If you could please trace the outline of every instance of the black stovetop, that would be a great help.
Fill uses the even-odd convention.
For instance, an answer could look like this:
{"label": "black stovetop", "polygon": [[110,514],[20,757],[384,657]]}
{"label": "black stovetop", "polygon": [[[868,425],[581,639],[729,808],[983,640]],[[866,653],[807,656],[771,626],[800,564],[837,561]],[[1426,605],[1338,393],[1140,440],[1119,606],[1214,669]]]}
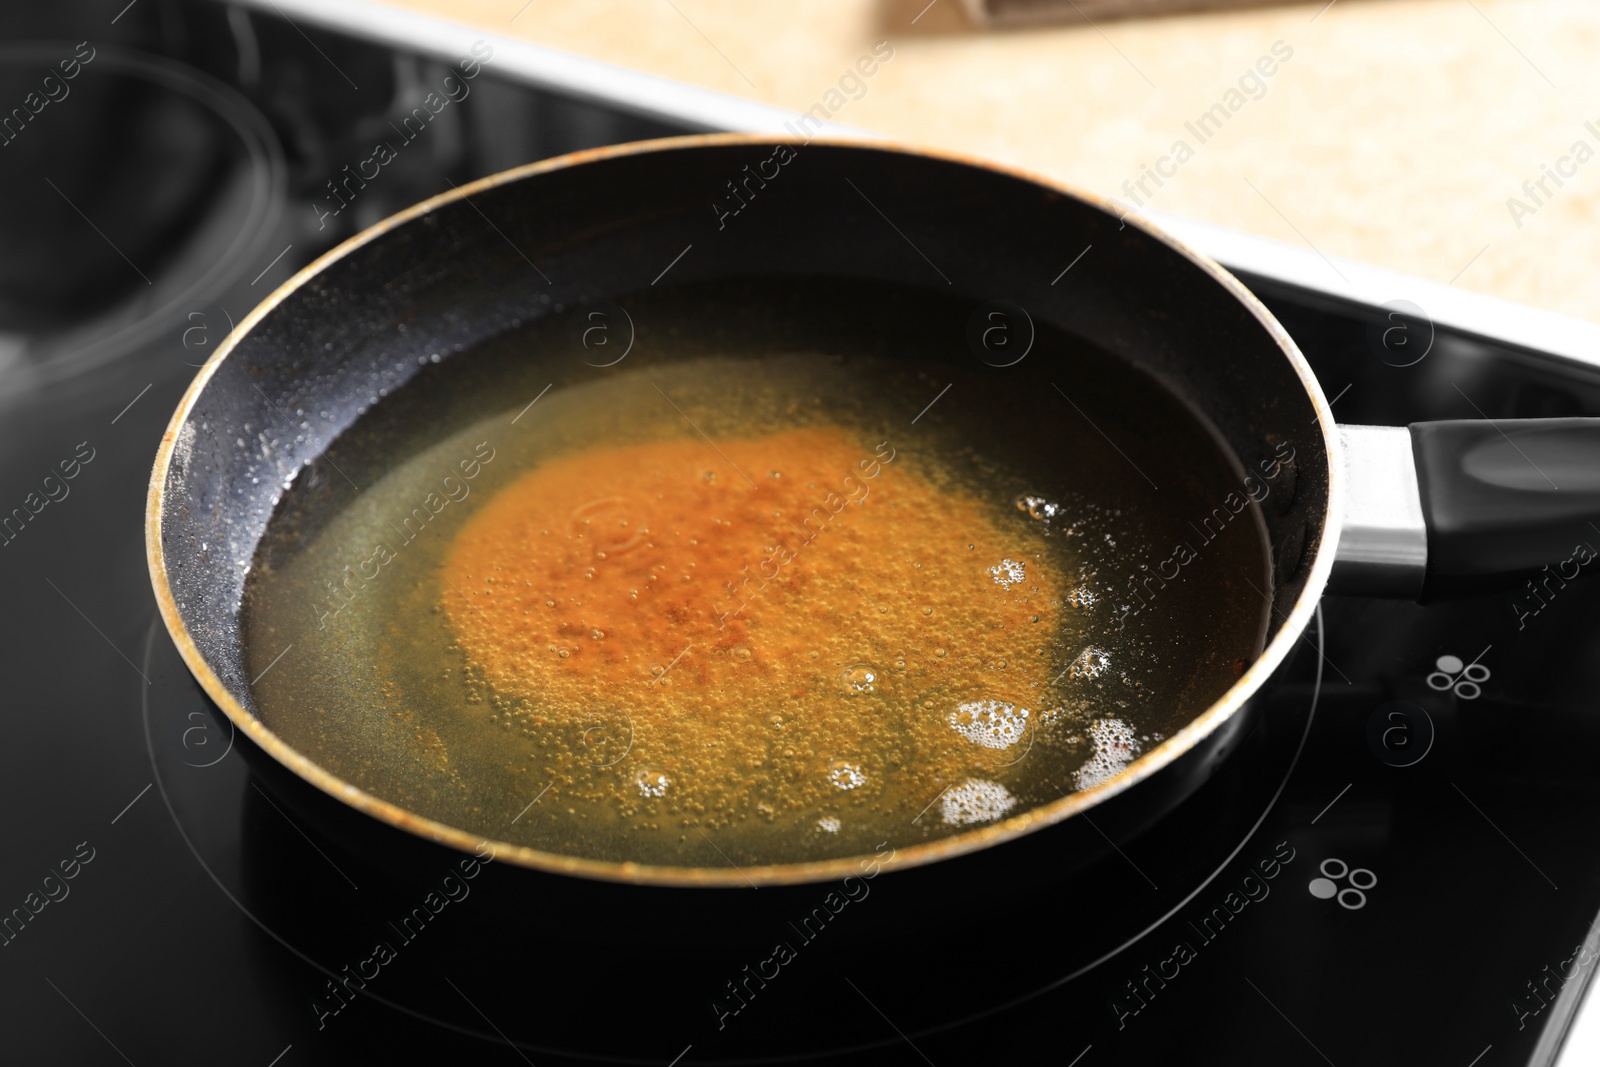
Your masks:
{"label": "black stovetop", "polygon": [[[1273,694],[1269,712],[1217,776],[1175,813],[1045,894],[1008,881],[951,902],[930,948],[885,937],[898,892],[889,875],[741,1002],[724,990],[772,952],[766,941],[696,947],[693,937],[612,936],[619,917],[510,900],[530,917],[516,937],[495,928],[487,905],[456,901],[411,937],[393,926],[432,887],[373,865],[298,820],[249,769],[237,740],[192,683],[155,616],[141,539],[145,486],[159,437],[193,371],[228,328],[289,274],[356,228],[448,184],[561,150],[673,131],[523,88],[493,74],[329,226],[313,204],[361,143],[444,68],[358,42],[208,5],[166,4],[126,12],[115,25],[72,5],[14,33],[0,89],[18,97],[89,37],[95,57],[0,157],[10,258],[0,310],[0,513],[26,512],[0,535],[0,656],[7,680],[0,785],[8,827],[0,887],[0,1045],[8,1062],[127,1063],[564,1062],[597,1058],[684,1065],[752,1058],[915,1063],[1549,1064],[1593,969],[1600,911],[1600,786],[1589,757],[1600,749],[1597,589],[1574,583],[1531,614],[1505,595],[1435,606],[1330,597]],[[1453,383],[1495,417],[1600,413],[1600,373],[1439,328],[1420,362],[1385,348],[1387,313],[1247,277],[1302,345],[1344,421],[1393,424],[1472,414]],[[373,941],[386,939],[394,957],[371,965]]]}

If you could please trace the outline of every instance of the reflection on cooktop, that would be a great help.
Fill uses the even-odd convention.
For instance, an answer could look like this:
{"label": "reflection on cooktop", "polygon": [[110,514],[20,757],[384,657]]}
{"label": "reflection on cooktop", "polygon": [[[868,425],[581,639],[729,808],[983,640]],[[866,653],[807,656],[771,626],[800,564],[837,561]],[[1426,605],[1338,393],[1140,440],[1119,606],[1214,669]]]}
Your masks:
{"label": "reflection on cooktop", "polygon": [[285,166],[282,150],[266,118],[235,89],[175,60],[86,41],[76,45],[32,41],[1,46],[0,99],[24,101],[28,122],[10,127],[0,189],[8,210],[0,214],[0,238],[11,252],[0,266],[0,329],[11,341],[0,389],[12,393],[31,384],[86,373],[106,360],[150,341],[238,279],[274,229],[283,208]]}

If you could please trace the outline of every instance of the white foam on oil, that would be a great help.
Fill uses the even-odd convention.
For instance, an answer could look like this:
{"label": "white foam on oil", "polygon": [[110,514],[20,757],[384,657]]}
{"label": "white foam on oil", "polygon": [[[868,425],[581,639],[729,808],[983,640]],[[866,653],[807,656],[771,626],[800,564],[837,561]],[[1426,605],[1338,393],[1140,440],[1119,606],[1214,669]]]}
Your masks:
{"label": "white foam on oil", "polygon": [[1029,711],[1001,701],[985,700],[962,703],[947,717],[951,727],[968,741],[991,749],[1004,750],[1014,745],[1025,736]]}
{"label": "white foam on oil", "polygon": [[1093,747],[1090,757],[1076,772],[1077,790],[1086,790],[1107,781],[1121,770],[1137,756],[1140,746],[1133,729],[1127,724],[1117,718],[1105,718],[1092,723],[1088,729],[1089,739]]}
{"label": "white foam on oil", "polygon": [[1068,673],[1071,678],[1092,680],[1101,676],[1110,666],[1111,662],[1109,654],[1103,650],[1095,647],[1089,647],[1084,649],[1068,668]]}
{"label": "white foam on oil", "polygon": [[1024,579],[1025,573],[1025,563],[1008,558],[1001,560],[999,564],[989,568],[989,572],[995,583],[1007,589],[1012,585],[1021,583]]}
{"label": "white foam on oil", "polygon": [[859,765],[842,760],[838,760],[833,763],[829,773],[829,781],[838,789],[848,791],[859,787],[866,783],[867,778],[862,769]]}
{"label": "white foam on oil", "polygon": [[635,782],[640,796],[653,798],[665,796],[672,784],[671,777],[662,772],[650,769],[646,769],[636,773]]}
{"label": "white foam on oil", "polygon": [[986,780],[969,778],[946,791],[941,798],[941,812],[944,822],[949,825],[970,825],[999,819],[1015,806],[1016,798],[1001,784]]}

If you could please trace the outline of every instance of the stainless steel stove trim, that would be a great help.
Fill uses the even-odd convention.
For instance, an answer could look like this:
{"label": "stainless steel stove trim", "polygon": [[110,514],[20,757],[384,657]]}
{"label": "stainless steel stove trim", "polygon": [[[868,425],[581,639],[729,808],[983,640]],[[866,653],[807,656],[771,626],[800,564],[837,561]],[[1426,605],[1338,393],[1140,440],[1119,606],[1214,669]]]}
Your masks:
{"label": "stainless steel stove trim", "polygon": [[1420,596],[1427,567],[1427,532],[1410,432],[1406,427],[1340,425],[1338,429],[1343,443],[1347,481],[1346,511],[1327,592],[1363,596]]}

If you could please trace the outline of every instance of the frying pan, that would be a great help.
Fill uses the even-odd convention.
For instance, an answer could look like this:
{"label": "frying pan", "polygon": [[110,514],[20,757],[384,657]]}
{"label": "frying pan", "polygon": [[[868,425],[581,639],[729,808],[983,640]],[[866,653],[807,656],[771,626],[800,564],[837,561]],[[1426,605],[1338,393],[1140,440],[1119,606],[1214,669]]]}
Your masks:
{"label": "frying pan", "polygon": [[[1262,511],[1274,573],[1266,644],[1229,690],[1169,737],[1097,786],[956,835],[900,848],[895,865],[922,865],[1012,841],[1117,798],[1122,811],[1153,819],[1196,789],[1261,711],[1261,693],[1293,652],[1325,591],[1428,598],[1504,583],[1573,559],[1596,469],[1581,465],[1594,419],[1432,423],[1403,428],[1337,426],[1304,357],[1261,304],[1222,268],[1141,219],[1122,219],[1108,203],[1037,177],[944,153],[878,144],[715,135],[639,143],[572,155],[494,175],[418,205],[347,241],[293,277],[246,318],[190,385],[161,442],[148,494],[147,556],[161,615],[187,666],[215,704],[265,755],[341,803],[415,836],[468,851],[489,847],[509,864],[604,880],[687,887],[832,881],[859,871],[871,856],[750,867],[667,867],[594,861],[495,840],[424,817],[345,782],[279,738],[256,714],[241,636],[240,607],[249,563],[285,488],[371,406],[444,354],[465,352],[559,307],[609,301],[650,287],[670,270],[677,283],[713,283],[781,273],[933,288],[967,299],[999,302],[1097,345],[1147,372],[1192,406],[1247,472],[1293,448]],[[1093,253],[1062,285],[1063,267],[1084,249]]]}

